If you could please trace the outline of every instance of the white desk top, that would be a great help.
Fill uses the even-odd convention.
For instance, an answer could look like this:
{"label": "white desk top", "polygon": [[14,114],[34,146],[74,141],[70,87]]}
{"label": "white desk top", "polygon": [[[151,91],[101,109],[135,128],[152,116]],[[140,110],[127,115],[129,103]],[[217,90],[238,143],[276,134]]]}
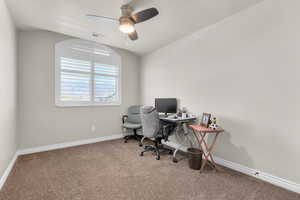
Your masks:
{"label": "white desk top", "polygon": [[196,120],[196,116],[192,116],[184,118],[175,116],[167,116],[169,117],[163,116],[159,116],[161,120],[172,122],[188,121]]}

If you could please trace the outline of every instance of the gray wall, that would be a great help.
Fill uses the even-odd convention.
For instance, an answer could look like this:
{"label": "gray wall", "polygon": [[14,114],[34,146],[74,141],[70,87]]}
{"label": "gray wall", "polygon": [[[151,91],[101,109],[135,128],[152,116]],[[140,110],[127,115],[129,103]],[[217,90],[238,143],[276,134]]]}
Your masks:
{"label": "gray wall", "polygon": [[12,159],[16,151],[16,109],[17,105],[16,96],[16,45],[15,28],[8,11],[4,1],[0,0],[0,25],[1,29],[0,38],[0,111],[0,174],[0,178],[2,176],[4,171],[7,167],[9,163]]}
{"label": "gray wall", "polygon": [[142,103],[147,104],[153,104],[155,97],[176,97],[180,99],[181,105],[199,115],[203,112],[210,112],[216,115],[220,124],[226,129],[226,133],[220,137],[215,150],[215,155],[222,158],[287,179],[300,183],[299,167],[300,163],[300,136],[299,132],[300,128],[300,95],[299,90],[300,80],[299,76],[300,72],[300,42],[299,38],[300,32],[300,0],[267,0],[251,8],[226,19],[219,23],[197,32],[156,51],[142,58]]}
{"label": "gray wall", "polygon": [[[85,107],[75,108],[60,108],[55,106],[54,75],[54,49],[55,43],[69,38],[68,36],[46,31],[22,31],[18,33],[19,39],[18,52],[19,64],[18,68],[19,82],[19,103],[20,107],[19,134],[19,149],[41,146],[92,138],[112,135],[122,133],[121,126],[121,115],[126,111],[127,107],[133,104],[138,104],[140,95],[139,80],[140,67],[139,64],[139,57],[125,50],[116,49],[122,57],[122,106]],[[96,125],[96,132],[92,131],[91,125]]]}

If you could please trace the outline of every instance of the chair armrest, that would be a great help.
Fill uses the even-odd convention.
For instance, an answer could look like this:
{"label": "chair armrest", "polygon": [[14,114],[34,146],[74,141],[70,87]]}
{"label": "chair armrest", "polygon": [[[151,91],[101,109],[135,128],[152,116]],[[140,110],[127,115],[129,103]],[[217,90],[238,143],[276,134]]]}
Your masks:
{"label": "chair armrest", "polygon": [[123,115],[122,118],[122,123],[124,124],[128,117],[128,115]]}

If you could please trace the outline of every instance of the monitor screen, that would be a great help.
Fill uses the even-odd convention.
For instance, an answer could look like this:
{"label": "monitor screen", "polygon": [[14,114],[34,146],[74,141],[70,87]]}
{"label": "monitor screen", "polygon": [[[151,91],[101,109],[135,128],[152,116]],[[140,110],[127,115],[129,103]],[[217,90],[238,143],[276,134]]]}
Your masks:
{"label": "monitor screen", "polygon": [[171,113],[177,113],[177,99],[175,98],[156,98],[155,101],[155,107],[157,111],[157,112],[162,113],[166,113],[164,114]]}

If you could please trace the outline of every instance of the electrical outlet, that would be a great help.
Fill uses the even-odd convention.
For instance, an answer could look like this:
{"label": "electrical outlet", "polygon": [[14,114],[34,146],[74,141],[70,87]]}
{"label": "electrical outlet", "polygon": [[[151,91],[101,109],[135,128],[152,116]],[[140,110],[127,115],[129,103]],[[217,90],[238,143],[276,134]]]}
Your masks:
{"label": "electrical outlet", "polygon": [[96,131],[96,127],[93,123],[91,126],[91,132],[95,132]]}

